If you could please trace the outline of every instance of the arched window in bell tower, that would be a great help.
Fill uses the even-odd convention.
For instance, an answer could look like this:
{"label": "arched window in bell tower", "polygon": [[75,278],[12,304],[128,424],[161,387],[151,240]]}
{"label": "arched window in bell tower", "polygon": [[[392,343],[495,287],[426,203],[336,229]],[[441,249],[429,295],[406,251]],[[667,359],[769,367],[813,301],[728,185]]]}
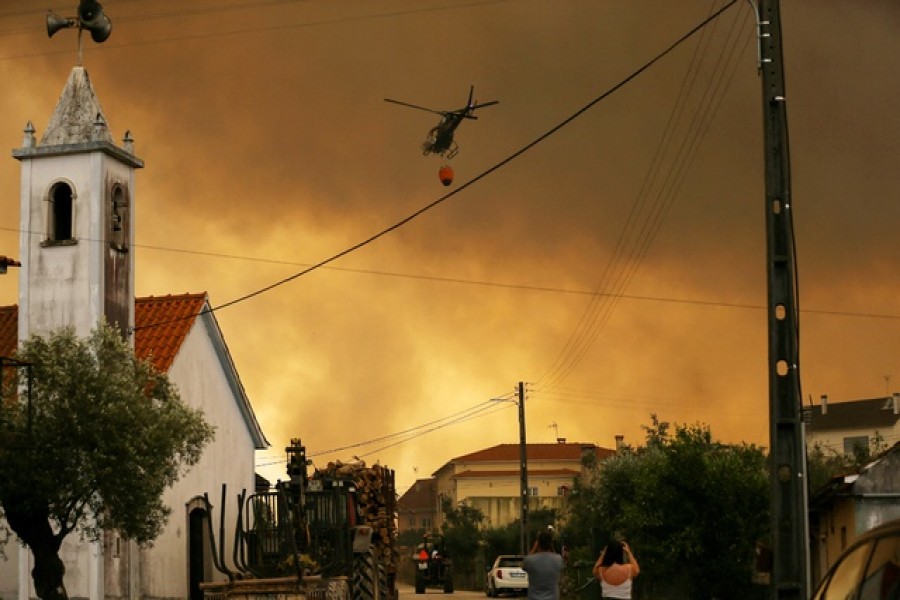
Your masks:
{"label": "arched window in bell tower", "polygon": [[127,194],[124,188],[120,184],[116,184],[113,188],[111,195],[110,211],[109,216],[109,238],[110,246],[115,249],[121,251],[127,251],[129,216],[129,206]]}
{"label": "arched window in bell tower", "polygon": [[47,241],[50,243],[69,242],[74,242],[73,228],[74,206],[74,194],[71,186],[64,182],[58,182],[52,186],[48,199],[49,203]]}

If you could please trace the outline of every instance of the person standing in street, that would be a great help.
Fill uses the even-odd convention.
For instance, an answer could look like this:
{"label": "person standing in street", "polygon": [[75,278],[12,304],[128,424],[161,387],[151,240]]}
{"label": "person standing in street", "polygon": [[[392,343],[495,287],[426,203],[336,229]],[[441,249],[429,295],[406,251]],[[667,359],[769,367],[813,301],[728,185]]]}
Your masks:
{"label": "person standing in street", "polygon": [[559,600],[559,584],[563,571],[564,565],[562,557],[554,550],[552,530],[544,529],[539,534],[530,554],[524,558],[522,568],[528,575],[528,600]]}
{"label": "person standing in street", "polygon": [[602,551],[593,568],[593,574],[601,583],[602,598],[624,599],[628,600],[632,598],[632,586],[633,580],[640,572],[640,568],[628,544],[623,541],[611,540]]}

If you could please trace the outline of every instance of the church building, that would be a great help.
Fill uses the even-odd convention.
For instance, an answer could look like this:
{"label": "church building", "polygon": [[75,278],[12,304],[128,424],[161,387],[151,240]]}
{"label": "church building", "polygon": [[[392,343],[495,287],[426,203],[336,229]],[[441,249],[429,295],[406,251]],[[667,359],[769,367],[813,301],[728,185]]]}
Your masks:
{"label": "church building", "polygon": [[[153,296],[135,299],[134,237],[137,201],[134,172],[143,167],[128,131],[117,146],[86,71],[80,64],[73,69],[46,130],[39,140],[32,122],[27,123],[22,147],[13,150],[13,157],[21,163],[19,275],[18,306],[0,307],[0,355],[10,356],[22,340],[68,326],[85,338],[104,320],[117,327],[139,357],[149,359],[173,381],[185,403],[202,410],[205,418],[215,429],[215,439],[205,448],[201,461],[165,493],[164,501],[173,511],[162,533],[151,548],[140,548],[111,530],[97,543],[82,542],[76,532],[66,539],[60,553],[66,568],[65,584],[69,597],[93,600],[202,598],[198,582],[224,579],[215,569],[210,534],[218,529],[223,484],[227,485],[225,549],[228,557],[233,540],[237,493],[255,490],[255,452],[269,446],[253,410],[205,293]],[[10,535],[4,550],[7,560],[0,559],[0,598],[26,600],[36,597],[30,575],[33,564],[30,552]],[[215,514],[208,514],[203,494],[208,494]]]}

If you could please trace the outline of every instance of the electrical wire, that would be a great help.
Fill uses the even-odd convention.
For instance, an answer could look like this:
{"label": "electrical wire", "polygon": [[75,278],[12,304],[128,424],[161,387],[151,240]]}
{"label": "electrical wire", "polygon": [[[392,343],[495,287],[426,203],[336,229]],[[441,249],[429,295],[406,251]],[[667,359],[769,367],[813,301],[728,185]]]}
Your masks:
{"label": "electrical wire", "polygon": [[[475,0],[465,3],[369,14],[297,23],[280,23],[276,25],[259,27],[248,27],[227,31],[219,30],[207,33],[173,36],[157,40],[107,44],[107,47],[118,48],[216,37],[323,26],[370,20],[400,17],[423,13],[479,7],[485,5],[509,2],[509,0]],[[138,15],[130,17],[116,17],[115,23],[141,21],[216,13],[291,2],[301,2],[306,0],[259,0],[255,2],[213,7],[206,9],[188,9],[160,14]],[[60,50],[28,54],[0,57],[0,61],[62,54],[68,52]],[[20,29],[0,30],[0,36],[9,35],[19,35],[33,32],[33,27]],[[37,13],[39,11],[21,11],[23,12],[1,14],[0,18],[7,16],[23,16]]]}
{"label": "electrical wire", "polygon": [[485,408],[493,405],[494,400],[488,400],[462,411],[398,432],[335,448],[318,452],[308,456],[317,456],[327,454],[332,454],[343,451],[370,445],[396,437],[410,435],[419,430],[424,429],[446,421],[452,421],[448,424],[455,424],[464,420],[468,417],[483,411]]}
{"label": "electrical wire", "polygon": [[[481,418],[509,408],[510,404],[496,404],[510,399],[510,394],[490,399],[464,410],[402,431],[339,447],[308,454],[310,458],[332,454],[343,451],[359,448],[396,437],[403,437],[374,450],[358,454],[357,458],[368,456],[450,426],[461,424],[477,418]],[[256,466],[270,466],[285,463],[287,459],[283,458],[260,463]]]}
{"label": "electrical wire", "polygon": [[360,455],[361,456],[367,456],[378,453],[390,448],[409,441],[448,426],[466,422],[474,419],[492,415],[497,412],[510,408],[510,405],[488,407],[478,412],[482,414],[472,414],[456,422],[446,424],[437,426],[404,439],[396,441],[381,447]]}
{"label": "electrical wire", "polygon": [[[556,360],[538,382],[547,385],[561,382],[582,362],[609,320],[628,286],[638,270],[671,207],[719,107],[724,93],[737,71],[738,26],[740,19],[739,14],[733,20],[724,45],[727,51],[712,53],[708,49],[712,35],[705,30],[697,46],[656,152],[605,270],[595,289],[595,294]],[[714,53],[718,58],[687,128],[688,134],[682,139],[660,184],[656,184],[669,148],[674,142],[674,133],[685,113],[688,94],[697,82],[703,56]],[[727,5],[718,11],[711,10],[712,15],[722,14]],[[605,289],[608,293],[599,295]]]}
{"label": "electrical wire", "polygon": [[[626,300],[688,305],[746,310],[767,310],[766,305],[742,302],[730,302],[718,300],[703,300],[653,295],[602,292],[595,290],[563,288],[546,285],[539,285],[435,276],[417,273],[333,266],[325,266],[324,270],[338,272],[453,284],[557,294],[608,297],[615,297]],[[231,260],[236,260],[266,264],[307,267],[311,264],[297,261],[212,252],[143,244],[132,244],[133,248]],[[807,308],[801,308],[800,314],[875,319],[900,320],[900,314]],[[42,232],[27,231],[16,228],[0,226],[0,231],[41,236]],[[106,243],[102,241],[86,237],[79,240],[89,243]]]}
{"label": "electrical wire", "polygon": [[390,226],[351,246],[307,268],[254,291],[219,305],[202,310],[198,314],[144,325],[140,329],[145,329],[164,325],[221,310],[256,297],[288,283],[329,264],[368,245],[407,224],[505,166],[565,127],[603,100],[633,80],[694,35],[736,3],[738,0],[732,0],[704,20],[632,73],[565,119],[532,141],[502,160],[462,184],[458,187]]}
{"label": "electrical wire", "polygon": [[[634,409],[644,409],[654,411],[662,409],[676,409],[680,411],[709,412],[709,406],[692,405],[684,399],[652,397],[631,395],[613,394],[589,390],[582,390],[553,387],[544,388],[539,386],[534,386],[531,391],[535,397],[539,397],[543,401],[554,403],[573,404]],[[741,415],[754,416],[759,414],[759,410],[752,407],[742,410],[726,410],[716,407],[717,414],[723,415]]]}

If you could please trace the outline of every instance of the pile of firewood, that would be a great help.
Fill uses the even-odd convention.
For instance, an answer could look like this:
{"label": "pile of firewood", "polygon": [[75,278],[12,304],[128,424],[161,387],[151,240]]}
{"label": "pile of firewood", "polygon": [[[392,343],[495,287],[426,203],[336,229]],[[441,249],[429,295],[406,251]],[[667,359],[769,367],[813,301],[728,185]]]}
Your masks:
{"label": "pile of firewood", "polygon": [[329,477],[351,479],[356,487],[357,511],[360,524],[372,526],[374,532],[373,539],[376,549],[389,563],[396,563],[397,551],[393,542],[395,497],[394,474],[393,470],[376,464],[368,468],[363,460],[349,463],[329,462],[319,474]]}

